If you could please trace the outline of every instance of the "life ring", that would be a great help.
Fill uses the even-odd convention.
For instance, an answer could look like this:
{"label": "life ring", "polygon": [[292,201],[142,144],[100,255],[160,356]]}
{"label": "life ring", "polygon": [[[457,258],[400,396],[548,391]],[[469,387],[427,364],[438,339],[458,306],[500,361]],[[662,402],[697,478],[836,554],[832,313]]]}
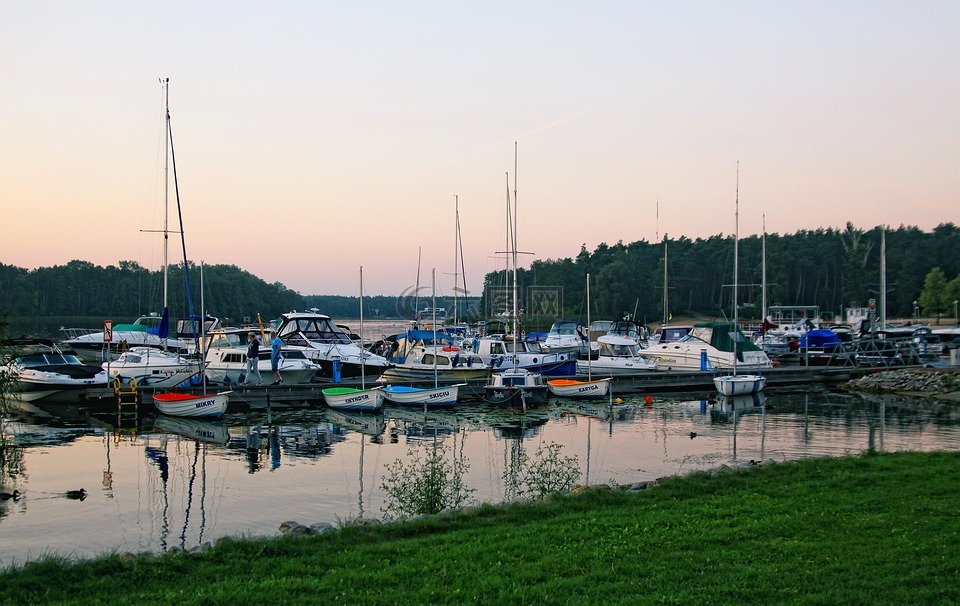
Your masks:
{"label": "life ring", "polygon": [[453,352],[460,351],[460,348],[455,346],[446,346],[442,348],[443,351],[448,352]]}

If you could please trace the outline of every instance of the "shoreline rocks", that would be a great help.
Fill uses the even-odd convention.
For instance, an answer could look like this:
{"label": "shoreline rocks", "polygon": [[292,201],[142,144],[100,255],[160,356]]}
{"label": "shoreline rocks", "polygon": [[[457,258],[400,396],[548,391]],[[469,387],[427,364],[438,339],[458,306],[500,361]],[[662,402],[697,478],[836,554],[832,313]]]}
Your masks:
{"label": "shoreline rocks", "polygon": [[843,387],[849,390],[876,393],[912,393],[926,395],[933,395],[960,400],[960,369],[954,368],[907,368],[903,369],[886,370],[868,374],[848,382]]}

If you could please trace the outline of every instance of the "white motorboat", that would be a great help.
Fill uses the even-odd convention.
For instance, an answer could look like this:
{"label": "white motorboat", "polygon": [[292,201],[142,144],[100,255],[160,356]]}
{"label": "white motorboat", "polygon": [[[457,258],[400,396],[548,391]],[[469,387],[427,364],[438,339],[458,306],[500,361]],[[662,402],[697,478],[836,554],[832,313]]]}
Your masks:
{"label": "white motorboat", "polygon": [[659,343],[643,350],[643,356],[655,363],[660,370],[733,370],[735,359],[741,369],[758,370],[772,368],[772,362],[765,352],[744,336],[740,329],[734,329],[729,322],[710,322],[694,326],[690,333],[677,342]]}
{"label": "white motorboat", "polygon": [[84,364],[75,355],[63,353],[50,341],[35,340],[27,341],[20,340],[5,343],[14,349],[16,357],[0,367],[0,374],[11,379],[11,396],[25,402],[76,402],[81,400],[87,390],[106,387],[108,380],[106,373],[98,366]]}
{"label": "white motorboat", "polygon": [[176,352],[147,347],[136,347],[123,352],[115,361],[102,363],[102,367],[108,374],[111,380],[118,379],[124,383],[134,379],[139,386],[157,388],[171,388],[179,386],[201,373],[201,366],[198,360],[187,358]]}
{"label": "white motorboat", "polygon": [[[218,329],[209,334],[206,354],[205,375],[210,382],[229,384],[240,383],[245,379],[247,344],[247,334],[257,329],[242,328]],[[306,348],[285,346],[281,350],[281,358],[278,367],[283,383],[287,384],[310,383],[320,371],[322,367],[308,359]],[[265,343],[260,350],[258,362],[258,369],[263,377],[272,377],[269,343]]]}
{"label": "white motorboat", "polygon": [[373,376],[378,376],[390,365],[384,357],[371,353],[355,343],[329,316],[313,312],[291,312],[283,314],[277,333],[286,346],[304,347],[305,354],[311,361],[320,365],[324,377],[333,378],[335,373],[334,362],[339,364],[340,377],[358,377],[363,373]]}
{"label": "white motorboat", "polygon": [[643,357],[639,344],[635,340],[625,336],[605,335],[598,338],[598,348],[597,358],[590,360],[579,360],[577,364],[577,374],[587,374],[588,370],[598,375],[605,376],[622,376],[648,372],[657,370],[657,364]]}
{"label": "white motorboat", "polygon": [[576,352],[577,356],[583,358],[590,354],[590,343],[582,323],[569,320],[561,320],[553,323],[543,343],[543,349],[549,353]]}

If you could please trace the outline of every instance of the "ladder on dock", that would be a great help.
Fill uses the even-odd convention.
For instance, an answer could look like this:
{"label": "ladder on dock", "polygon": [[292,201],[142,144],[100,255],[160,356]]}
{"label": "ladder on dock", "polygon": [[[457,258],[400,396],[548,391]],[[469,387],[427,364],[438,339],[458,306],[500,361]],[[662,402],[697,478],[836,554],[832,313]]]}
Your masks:
{"label": "ladder on dock", "polygon": [[114,389],[117,399],[117,429],[132,428],[136,429],[139,413],[140,396],[136,379],[132,377],[126,385],[124,384],[119,377],[114,380]]}

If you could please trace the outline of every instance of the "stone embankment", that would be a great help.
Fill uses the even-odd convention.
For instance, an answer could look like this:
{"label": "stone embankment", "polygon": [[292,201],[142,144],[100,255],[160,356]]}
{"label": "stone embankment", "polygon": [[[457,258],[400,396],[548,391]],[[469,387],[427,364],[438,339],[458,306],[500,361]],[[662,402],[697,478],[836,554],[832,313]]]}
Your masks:
{"label": "stone embankment", "polygon": [[877,393],[912,393],[937,396],[960,400],[960,368],[912,368],[906,369],[887,370],[865,375],[844,385],[849,390]]}

